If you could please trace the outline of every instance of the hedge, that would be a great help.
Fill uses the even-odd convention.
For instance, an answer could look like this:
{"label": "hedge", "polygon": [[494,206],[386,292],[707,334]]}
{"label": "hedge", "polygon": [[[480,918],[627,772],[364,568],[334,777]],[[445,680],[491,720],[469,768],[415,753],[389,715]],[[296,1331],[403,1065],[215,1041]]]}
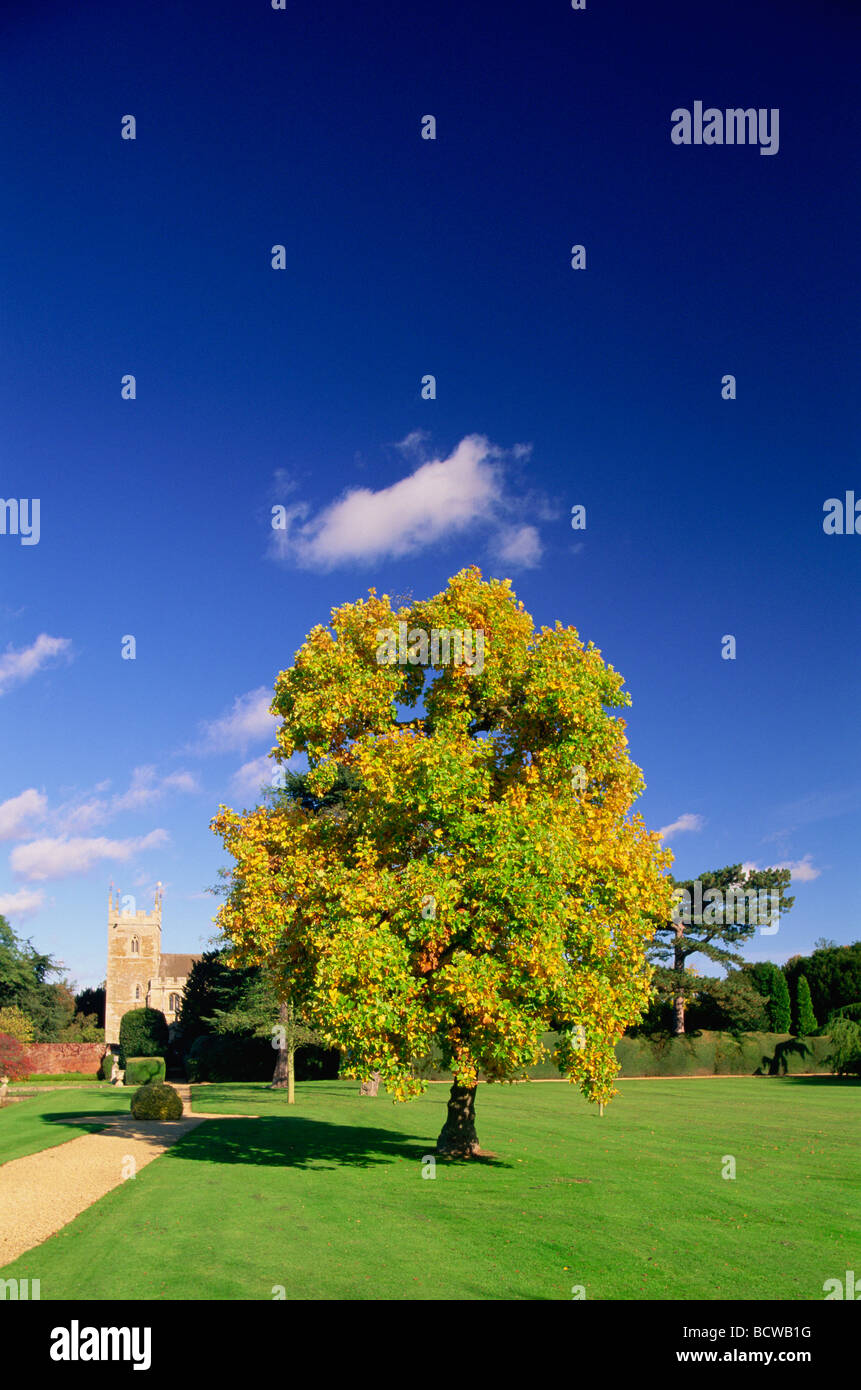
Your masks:
{"label": "hedge", "polygon": [[145,1007],[127,1011],[121,1018],[119,1036],[120,1066],[124,1068],[126,1059],[130,1057],[145,1057],[164,1056],[168,1048],[168,1029],[164,1014],[160,1011]]}
{"label": "hedge", "polygon": [[[737,1036],[727,1032],[704,1031],[681,1036],[621,1037],[615,1048],[621,1078],[646,1077],[733,1075],[773,1075],[828,1071],[829,1038],[825,1036],[800,1039],[788,1034],[754,1032]],[[428,1080],[450,1080],[451,1073],[440,1069],[438,1055],[417,1062],[416,1070]],[[560,1074],[550,1054],[545,1059],[525,1071],[530,1080],[559,1079]],[[558,1035],[548,1032],[541,1041],[551,1055]]]}
{"label": "hedge", "polygon": [[133,1057],[127,1059],[124,1077],[124,1085],[131,1086],[142,1086],[165,1081],[165,1061],[163,1057]]}
{"label": "hedge", "polygon": [[651,1076],[763,1075],[797,1074],[828,1071],[826,1059],[830,1045],[828,1038],[818,1037],[801,1039],[785,1033],[756,1032],[738,1035],[725,1032],[704,1032],[697,1034],[659,1038],[623,1037],[615,1048],[621,1066],[620,1077]]}

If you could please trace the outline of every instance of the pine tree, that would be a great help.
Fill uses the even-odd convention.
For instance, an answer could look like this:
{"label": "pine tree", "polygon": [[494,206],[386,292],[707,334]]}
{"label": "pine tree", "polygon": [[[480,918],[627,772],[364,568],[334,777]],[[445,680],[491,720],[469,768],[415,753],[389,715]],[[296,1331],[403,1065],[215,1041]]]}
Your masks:
{"label": "pine tree", "polygon": [[785,975],[778,966],[775,971],[773,992],[769,998],[768,1009],[772,1030],[777,1033],[789,1033],[791,1024],[791,1008],[789,991]]}
{"label": "pine tree", "polygon": [[[744,960],[738,949],[752,939],[758,927],[763,925],[763,911],[774,929],[772,918],[789,912],[795,900],[786,893],[791,881],[791,870],[774,868],[746,870],[741,863],[702,873],[697,880],[674,881],[678,899],[672,919],[658,927],[649,954],[655,965],[654,986],[660,997],[671,1001],[674,1012],[674,1033],[685,1034],[685,1011],[689,1000],[698,990],[698,974],[687,965],[688,958],[700,954],[728,970],[742,965]],[[761,983],[755,981],[756,987],[762,991]]]}
{"label": "pine tree", "polygon": [[797,987],[797,1036],[809,1036],[817,1031],[818,1025],[813,1009],[810,991],[807,979],[804,975],[799,975]]}

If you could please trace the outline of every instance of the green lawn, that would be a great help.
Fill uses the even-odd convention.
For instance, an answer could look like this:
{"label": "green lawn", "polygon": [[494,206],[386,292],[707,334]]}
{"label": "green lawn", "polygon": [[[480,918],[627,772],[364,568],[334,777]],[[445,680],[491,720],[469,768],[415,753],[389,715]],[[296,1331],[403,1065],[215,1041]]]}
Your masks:
{"label": "green lawn", "polygon": [[[103,1125],[87,1122],[67,1123],[77,1115],[86,1116],[128,1110],[133,1091],[94,1083],[87,1086],[67,1086],[23,1099],[0,1109],[0,1164],[66,1142],[83,1134],[97,1132]],[[10,1086],[10,1096],[15,1093]]]}
{"label": "green lawn", "polygon": [[[587,1298],[822,1300],[824,1280],[861,1268],[861,1086],[856,1082],[808,1078],[625,1082],[602,1118],[564,1083],[478,1088],[478,1129],[482,1145],[498,1155],[493,1161],[437,1165],[435,1179],[422,1179],[422,1156],[430,1152],[443,1119],[446,1088],[434,1085],[419,1101],[397,1107],[385,1096],[359,1099],[356,1082],[304,1082],[289,1113],[284,1094],[253,1085],[195,1087],[197,1108],[247,1113],[249,1118],[209,1120],[38,1248],[0,1271],[3,1277],[40,1278],[43,1299],[270,1299],[281,1284],[288,1299],[571,1299],[573,1285],[584,1285]],[[736,1180],[721,1177],[726,1154],[736,1160]]]}

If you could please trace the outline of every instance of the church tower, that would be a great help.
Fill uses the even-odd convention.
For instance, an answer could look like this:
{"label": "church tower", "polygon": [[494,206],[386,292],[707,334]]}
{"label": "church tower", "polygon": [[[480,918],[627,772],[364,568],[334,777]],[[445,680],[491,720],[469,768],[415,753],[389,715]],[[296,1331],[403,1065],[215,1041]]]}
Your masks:
{"label": "church tower", "polygon": [[121,1019],[128,1010],[147,1006],[150,983],[159,977],[161,958],[161,918],[162,894],[160,883],[156,890],[153,911],[148,913],[142,910],[130,911],[127,904],[122,910],[120,905],[135,901],[114,896],[112,884],[109,894],[108,944],[106,982],[105,1027],[105,1044],[118,1044]]}

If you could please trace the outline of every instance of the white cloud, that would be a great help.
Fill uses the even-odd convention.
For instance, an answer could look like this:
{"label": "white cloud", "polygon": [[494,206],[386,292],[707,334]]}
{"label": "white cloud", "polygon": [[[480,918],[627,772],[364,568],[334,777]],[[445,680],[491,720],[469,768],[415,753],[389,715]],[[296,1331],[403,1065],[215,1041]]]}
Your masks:
{"label": "white cloud", "polygon": [[167,830],[155,829],[146,835],[122,840],[111,840],[104,837],[48,837],[15,847],[10,856],[10,865],[16,876],[33,882],[87,872],[101,860],[127,861],[136,853],[160,847],[169,841]]}
{"label": "white cloud", "polygon": [[517,527],[505,527],[496,538],[493,547],[494,557],[504,564],[514,565],[525,568],[531,568],[539,565],[542,554],[542,546],[537,528],[531,525],[524,525]]}
{"label": "white cloud", "polygon": [[170,774],[162,779],[161,787],[165,789],[173,789],[188,793],[195,793],[200,790],[199,783],[194,775],[185,770]]}
{"label": "white cloud", "polygon": [[155,768],[151,766],[139,766],[133,770],[131,782],[128,789],[123,793],[112,797],[111,807],[113,811],[134,810],[148,804],[157,799],[160,793],[156,780]]}
{"label": "white cloud", "polygon": [[65,834],[86,832],[103,823],[107,819],[108,811],[107,803],[98,799],[72,806],[66,805],[59,807],[52,817],[52,827]]}
{"label": "white cloud", "polygon": [[262,785],[271,785],[271,778],[278,765],[265,754],[243,764],[233,775],[230,782],[231,795],[239,801],[259,800]]}
{"label": "white cloud", "polygon": [[44,894],[39,890],[21,889],[13,893],[0,894],[0,915],[19,918],[31,915],[40,909],[44,901]]}
{"label": "white cloud", "polygon": [[218,753],[236,750],[244,751],[248,744],[266,739],[273,744],[278,721],[268,711],[274,694],[271,689],[261,687],[236,698],[230,712],[215,720],[206,722],[203,727],[203,737],[196,751],[203,753]]}
{"label": "white cloud", "polygon": [[[782,869],[790,869],[792,880],[796,882],[811,882],[821,875],[822,870],[812,865],[812,855],[807,854],[801,860],[793,861],[782,861],[766,867]],[[748,873],[753,870],[757,870],[760,866],[756,863],[748,861],[742,867]]]}
{"label": "white cloud", "polygon": [[16,650],[10,647],[0,657],[0,694],[5,693],[7,689],[32,677],[49,662],[55,658],[61,656],[71,659],[71,639],[51,637],[46,634],[40,634],[31,646]]}
{"label": "white cloud", "polygon": [[47,797],[33,788],[29,788],[17,796],[0,803],[0,840],[5,840],[25,837],[33,833],[32,821],[40,821],[44,819],[47,803]]}
{"label": "white cloud", "polygon": [[701,830],[705,822],[702,816],[692,813],[684,813],[675,821],[661,828],[658,833],[666,839],[672,838],[676,834],[684,832],[693,832]]}
{"label": "white cloud", "polygon": [[780,868],[790,868],[793,881],[806,882],[812,881],[819,877],[822,870],[813,866],[812,857],[809,853],[799,861],[787,861],[774,866]]}
{"label": "white cloud", "polygon": [[[197,779],[188,771],[179,771],[160,777],[152,765],[143,765],[134,768],[128,789],[109,798],[91,796],[88,800],[76,802],[71,800],[60,805],[50,815],[50,828],[57,835],[67,836],[83,834],[105,823],[121,812],[139,810],[161,800],[168,791],[191,793],[200,791]],[[103,781],[94,790],[104,792],[108,790],[111,782]]]}
{"label": "white cloud", "polygon": [[130,785],[126,792],[113,798],[110,807],[111,813],[124,810],[135,810],[161,799],[167,790],[176,790],[186,792],[195,792],[199,790],[195,777],[188,772],[179,771],[158,779],[154,766],[141,766],[134,768]]}
{"label": "white cloud", "polygon": [[406,455],[421,455],[424,451],[424,447],[430,436],[430,432],[424,429],[415,429],[406,435],[402,440],[397,442],[394,447]]}
{"label": "white cloud", "polygon": [[[448,458],[425,461],[408,476],[379,491],[356,487],[307,521],[309,507],[301,503],[287,510],[287,528],[272,532],[273,554],[307,568],[327,569],[342,563],[413,555],[477,524],[497,524],[501,514],[517,505],[506,496],[500,451],[481,435],[465,436]],[[416,447],[419,442],[415,433],[402,442]]]}

